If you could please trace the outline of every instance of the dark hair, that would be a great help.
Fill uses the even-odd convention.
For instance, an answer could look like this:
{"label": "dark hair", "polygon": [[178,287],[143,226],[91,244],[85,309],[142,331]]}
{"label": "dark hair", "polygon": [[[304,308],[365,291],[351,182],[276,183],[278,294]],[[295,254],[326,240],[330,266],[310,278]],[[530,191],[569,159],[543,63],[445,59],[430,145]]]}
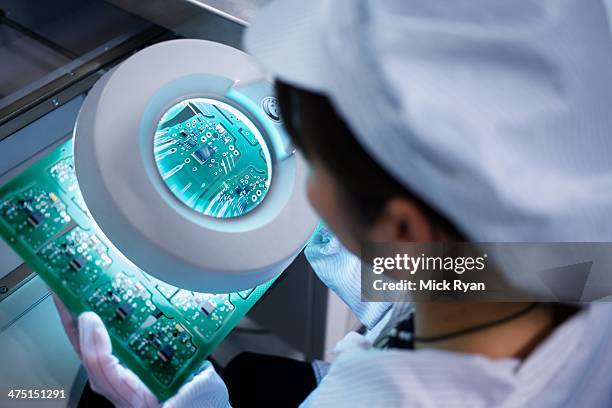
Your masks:
{"label": "dark hair", "polygon": [[276,81],[276,90],[285,126],[293,142],[310,162],[314,156],[330,171],[342,190],[340,195],[346,198],[362,223],[367,226],[378,217],[385,204],[394,197],[404,197],[417,202],[432,222],[461,237],[457,230],[448,220],[429,205],[413,194],[370,157],[355,137],[326,96],[301,89],[281,81]]}

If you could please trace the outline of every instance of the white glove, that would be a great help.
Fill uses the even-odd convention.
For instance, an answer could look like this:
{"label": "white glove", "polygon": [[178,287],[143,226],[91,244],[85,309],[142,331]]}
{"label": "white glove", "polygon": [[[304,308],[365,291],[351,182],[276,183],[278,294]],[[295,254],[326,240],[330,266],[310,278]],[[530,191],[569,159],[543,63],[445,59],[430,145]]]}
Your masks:
{"label": "white glove", "polygon": [[93,390],[107,398],[117,407],[156,407],[170,408],[179,407],[229,407],[227,388],[210,363],[206,362],[201,372],[179,390],[177,394],[162,404],[157,399],[143,382],[130,370],[122,366],[113,354],[110,337],[102,321],[98,315],[92,312],[86,312],[78,316],[78,326],[73,315],[57,297],[52,295],[68,338],[79,355],[89,377],[89,381]]}
{"label": "white glove", "polygon": [[307,259],[314,271],[323,283],[338,295],[347,305],[360,322],[365,325],[368,329],[372,329],[384,316],[392,306],[392,302],[361,302],[361,262],[359,258],[347,250],[340,242],[336,236],[325,227],[320,227],[306,247],[304,252]]}

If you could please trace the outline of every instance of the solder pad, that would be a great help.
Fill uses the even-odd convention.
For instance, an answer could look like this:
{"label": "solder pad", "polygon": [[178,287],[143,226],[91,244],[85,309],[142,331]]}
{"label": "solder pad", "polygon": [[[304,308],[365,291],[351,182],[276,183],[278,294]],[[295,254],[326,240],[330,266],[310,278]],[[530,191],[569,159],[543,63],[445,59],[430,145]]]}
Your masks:
{"label": "solder pad", "polygon": [[[90,310],[96,312],[105,323],[111,337],[114,354],[144,382],[161,401],[170,397],[197,371],[212,351],[235,326],[272,284],[273,280],[255,288],[237,293],[223,294],[194,293],[168,285],[146,274],[128,261],[98,232],[89,216],[77,184],[72,157],[72,145],[70,141],[60,146],[24,172],[0,188],[0,235],[48,285],[75,315]],[[249,206],[243,207],[239,202],[223,207],[218,214],[236,214],[240,209],[248,210]],[[270,173],[263,172],[260,176],[264,187]],[[256,158],[244,159],[256,162]]]}
{"label": "solder pad", "polygon": [[154,154],[158,170],[167,187],[184,204],[194,210],[213,217],[226,218],[241,216],[256,208],[264,198],[269,188],[272,174],[270,155],[265,142],[255,124],[236,108],[224,102],[203,98],[193,98],[176,103],[164,113],[158,124],[154,140]]}

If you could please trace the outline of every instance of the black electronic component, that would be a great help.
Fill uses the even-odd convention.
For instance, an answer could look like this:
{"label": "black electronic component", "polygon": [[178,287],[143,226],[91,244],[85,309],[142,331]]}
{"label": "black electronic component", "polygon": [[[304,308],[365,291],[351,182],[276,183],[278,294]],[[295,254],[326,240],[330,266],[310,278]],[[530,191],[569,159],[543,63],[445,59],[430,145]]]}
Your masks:
{"label": "black electronic component", "polygon": [[71,268],[77,271],[81,270],[84,265],[88,262],[87,258],[82,254],[79,254],[71,260],[69,264]]}
{"label": "black electronic component", "polygon": [[44,219],[44,215],[39,211],[33,211],[35,212],[31,212],[27,219],[28,223],[34,227],[37,227]]}
{"label": "black electronic component", "polygon": [[207,145],[205,145],[198,148],[194,153],[193,151],[192,155],[200,164],[204,164],[209,160],[207,159],[211,158],[214,153],[215,152],[213,148]]}
{"label": "black electronic component", "polygon": [[157,354],[159,358],[165,362],[167,362],[171,359],[175,352],[175,350],[169,345],[165,345],[159,350]]}
{"label": "black electronic component", "polygon": [[207,300],[205,302],[201,304],[200,308],[206,315],[210,315],[215,309],[215,305],[211,302]]}
{"label": "black electronic component", "polygon": [[116,313],[121,319],[124,319],[128,317],[134,310],[134,306],[128,302],[124,302],[117,308]]}

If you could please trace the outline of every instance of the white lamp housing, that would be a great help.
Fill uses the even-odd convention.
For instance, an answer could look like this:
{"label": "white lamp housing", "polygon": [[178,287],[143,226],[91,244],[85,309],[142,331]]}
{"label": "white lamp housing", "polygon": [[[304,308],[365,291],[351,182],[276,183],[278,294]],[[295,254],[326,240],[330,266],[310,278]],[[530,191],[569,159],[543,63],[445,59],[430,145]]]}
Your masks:
{"label": "white lamp housing", "polygon": [[[96,224],[119,251],[144,271],[172,285],[200,292],[226,293],[251,288],[272,278],[284,270],[304,246],[317,225],[318,220],[305,195],[306,163],[293,149],[275,110],[272,85],[252,57],[236,49],[217,43],[200,40],[175,40],[154,45],[135,54],[102,77],[89,93],[78,117],[74,133],[74,153],[77,178],[85,201]],[[177,103],[190,98],[204,98],[218,101],[239,111],[256,126],[270,153],[271,176],[267,193],[259,205],[244,215],[231,218],[216,218],[197,211],[184,204],[168,188],[156,166],[153,146],[157,126],[164,112]]]}

